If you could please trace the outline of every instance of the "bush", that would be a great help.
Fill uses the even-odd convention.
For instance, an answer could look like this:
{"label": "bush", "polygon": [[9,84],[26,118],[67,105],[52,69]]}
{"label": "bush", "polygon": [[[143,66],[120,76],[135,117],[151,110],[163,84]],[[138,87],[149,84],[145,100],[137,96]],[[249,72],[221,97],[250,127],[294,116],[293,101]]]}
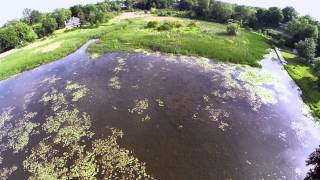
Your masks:
{"label": "bush", "polygon": [[178,21],[179,20],[175,21],[167,21],[165,22],[159,27],[158,28],[159,31],[170,30],[174,28],[180,28],[184,26],[182,25],[184,25],[182,21]]}
{"label": "bush", "polygon": [[311,38],[307,38],[304,40],[302,40],[295,44],[295,48],[297,49],[299,56],[305,59],[308,63],[312,63],[315,57],[316,47],[316,45],[315,41]]}
{"label": "bush", "polygon": [[156,29],[159,31],[167,31],[172,29],[172,27],[169,23],[165,23],[163,24]]}
{"label": "bush", "polygon": [[156,14],[157,10],[156,8],[150,8],[150,13],[152,14]]}
{"label": "bush", "polygon": [[160,22],[158,21],[149,21],[146,26],[146,28],[158,28],[160,26]]}
{"label": "bush", "polygon": [[198,28],[199,27],[197,23],[193,21],[191,22],[187,25],[187,27],[192,28]]}
{"label": "bush", "polygon": [[227,34],[232,35],[237,35],[237,34],[239,30],[239,25],[236,23],[232,23],[228,25],[227,26],[227,30],[226,28]]}
{"label": "bush", "polygon": [[180,28],[184,26],[184,23],[182,21],[178,20],[174,21],[168,21],[167,23],[173,28]]}

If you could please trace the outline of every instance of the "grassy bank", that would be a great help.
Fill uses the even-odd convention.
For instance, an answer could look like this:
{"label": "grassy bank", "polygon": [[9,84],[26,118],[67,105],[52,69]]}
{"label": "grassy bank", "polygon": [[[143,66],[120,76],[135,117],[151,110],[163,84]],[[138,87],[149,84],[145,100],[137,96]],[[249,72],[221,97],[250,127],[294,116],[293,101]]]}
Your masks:
{"label": "grassy bank", "polygon": [[282,53],[284,57],[288,62],[289,63],[285,67],[289,74],[292,78],[295,81],[302,91],[303,95],[303,99],[306,104],[308,104],[311,110],[313,115],[318,119],[316,120],[320,120],[320,93],[319,89],[317,85],[317,77],[315,76],[311,66],[306,64],[301,63],[295,55],[286,52],[282,52]]}
{"label": "grassy bank", "polygon": [[60,58],[65,56],[73,52],[90,39],[95,38],[100,36],[100,33],[104,33],[108,29],[104,24],[98,28],[86,29],[79,29],[67,32],[63,30],[56,31],[53,36],[46,39],[39,40],[25,47],[19,49],[15,49],[0,55],[0,79],[5,79],[11,76],[24,71],[32,69],[41,65]]}
{"label": "grassy bank", "polygon": [[242,29],[238,36],[229,36],[225,34],[226,26],[221,24],[202,22],[198,21],[198,27],[194,28],[190,28],[186,26],[191,20],[184,19],[184,26],[180,28],[167,31],[159,31],[155,29],[148,29],[144,28],[148,21],[153,20],[163,21],[167,20],[174,21],[178,19],[170,17],[154,17],[150,15],[128,15],[113,19],[110,23],[102,25],[98,28],[79,29],[68,32],[61,30],[57,31],[54,35],[44,40],[40,40],[23,48],[14,50],[0,55],[0,79],[5,79],[11,76],[24,71],[29,70],[41,65],[65,56],[73,52],[90,39],[95,38],[101,39],[100,42],[89,47],[88,51],[94,55],[99,55],[107,52],[118,51],[131,51],[137,49],[141,49],[158,51],[179,54],[201,56],[218,59],[222,61],[229,62],[253,65],[257,65],[257,61],[262,58],[268,46],[265,38],[251,32]]}
{"label": "grassy bank", "polygon": [[221,24],[204,22],[198,21],[198,28],[193,28],[187,27],[191,20],[170,18],[169,21],[173,21],[180,20],[184,22],[183,27],[165,31],[160,31],[155,28],[144,28],[149,20],[168,21],[167,17],[146,17],[144,18],[124,21],[118,24],[116,30],[103,35],[100,42],[89,47],[88,51],[94,55],[99,55],[107,52],[120,51],[131,51],[135,49],[140,49],[164,52],[178,54],[200,56],[217,59],[221,61],[228,62],[246,64],[256,66],[258,60],[260,60],[265,53],[268,46],[265,38],[251,32],[242,29],[238,36],[230,36],[225,34],[226,26]]}

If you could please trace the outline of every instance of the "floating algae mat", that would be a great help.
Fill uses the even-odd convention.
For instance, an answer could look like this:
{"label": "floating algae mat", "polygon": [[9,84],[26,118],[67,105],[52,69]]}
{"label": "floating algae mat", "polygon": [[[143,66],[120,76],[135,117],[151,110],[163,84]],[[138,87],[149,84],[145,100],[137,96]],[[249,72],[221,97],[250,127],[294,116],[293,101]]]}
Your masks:
{"label": "floating algae mat", "polygon": [[0,179],[171,179],[303,179],[308,169],[304,164],[308,156],[320,142],[319,130],[303,104],[296,87],[278,63],[269,58],[262,61],[262,69],[245,66],[217,63],[209,59],[194,57],[175,56],[157,53],[134,52],[130,53],[110,53],[95,59],[90,59],[84,51],[85,47],[62,59],[4,81],[0,82],[0,135],[1,139],[0,154]]}

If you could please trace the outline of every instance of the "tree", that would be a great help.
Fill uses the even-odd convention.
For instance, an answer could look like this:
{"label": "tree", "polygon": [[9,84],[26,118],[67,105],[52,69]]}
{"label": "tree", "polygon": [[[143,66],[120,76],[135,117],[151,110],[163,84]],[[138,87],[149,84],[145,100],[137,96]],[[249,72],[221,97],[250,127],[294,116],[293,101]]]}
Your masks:
{"label": "tree", "polygon": [[298,16],[298,12],[292,7],[284,7],[286,8],[282,9],[282,12],[284,17],[283,22],[288,22],[292,20]]}
{"label": "tree", "polygon": [[73,17],[79,17],[79,13],[82,12],[82,6],[80,5],[76,5],[71,7],[70,6],[71,14]]}
{"label": "tree", "polygon": [[42,30],[43,36],[51,35],[58,27],[58,25],[55,18],[53,18],[49,16],[50,17],[46,17],[42,22],[42,28],[41,26]]}
{"label": "tree", "polygon": [[125,0],[124,3],[126,5],[127,9],[131,10],[133,6],[133,0]]}
{"label": "tree", "polygon": [[307,177],[306,175],[305,180],[313,180],[320,179],[320,147],[318,148],[310,155],[308,160],[307,161],[307,165],[311,165],[314,167],[307,173]]}
{"label": "tree", "polygon": [[220,22],[225,22],[229,19],[230,19],[234,12],[233,6],[231,4],[218,1],[214,1],[216,2],[213,2],[211,10],[212,10],[212,17],[216,20]]}
{"label": "tree", "polygon": [[308,38],[307,39],[299,41],[299,42],[295,44],[295,46],[298,52],[299,56],[305,59],[308,63],[312,63],[315,57],[316,48],[316,44],[313,38]]}
{"label": "tree", "polygon": [[30,26],[22,22],[18,22],[20,23],[16,23],[9,26],[9,28],[11,31],[15,31],[18,38],[20,42],[20,45],[22,45],[26,42],[30,42],[34,41],[37,37],[37,36]]}
{"label": "tree", "polygon": [[90,23],[90,25],[99,25],[99,24],[104,22],[105,18],[105,13],[100,10],[94,5],[89,5],[85,6],[83,11],[85,16],[86,21]]}
{"label": "tree", "polygon": [[240,22],[242,26],[242,24],[244,24],[248,23],[251,17],[255,14],[255,10],[252,8],[245,6],[236,6],[234,9],[233,19],[234,19]]}
{"label": "tree", "polygon": [[37,36],[30,26],[25,23],[21,22],[12,22],[8,24],[6,24],[6,26],[4,28],[0,29],[0,49],[1,53],[3,51],[9,50],[18,46],[24,45],[25,43],[34,41],[37,37]]}
{"label": "tree", "polygon": [[192,8],[193,7],[194,7],[196,2],[193,0],[180,0],[179,3],[179,9],[182,10],[191,10]]}
{"label": "tree", "polygon": [[259,22],[260,26],[271,26],[275,27],[279,26],[280,22],[282,22],[284,17],[283,16],[281,9],[280,9],[277,7],[271,7],[268,9],[258,9],[256,14],[258,22]]}
{"label": "tree", "polygon": [[41,22],[42,18],[42,13],[38,12],[40,11],[34,10],[33,10],[26,8],[25,10],[24,8],[23,15],[23,19],[27,24],[31,25]]}
{"label": "tree", "polygon": [[9,28],[1,28],[0,31],[0,52],[3,52],[14,48],[19,45],[20,41],[18,37],[16,32]]}
{"label": "tree", "polygon": [[288,23],[288,26],[287,31],[292,37],[291,42],[292,40],[292,44],[301,40],[303,40],[307,38],[311,38],[316,39],[318,38],[318,28],[316,25],[310,24],[310,22],[309,20],[304,18],[299,18],[301,19],[294,19]]}
{"label": "tree", "polygon": [[266,16],[267,14],[267,22],[269,26],[279,26],[279,24],[283,21],[284,17],[281,9],[277,7],[270,7],[268,10]]}
{"label": "tree", "polygon": [[27,8],[23,10],[23,18],[26,23],[31,24],[31,14],[32,10]]}
{"label": "tree", "polygon": [[58,25],[58,28],[64,28],[65,26],[65,21],[66,21],[71,18],[71,15],[72,13],[70,9],[65,9],[61,8],[63,9],[57,9],[53,12],[53,16],[54,16]]}

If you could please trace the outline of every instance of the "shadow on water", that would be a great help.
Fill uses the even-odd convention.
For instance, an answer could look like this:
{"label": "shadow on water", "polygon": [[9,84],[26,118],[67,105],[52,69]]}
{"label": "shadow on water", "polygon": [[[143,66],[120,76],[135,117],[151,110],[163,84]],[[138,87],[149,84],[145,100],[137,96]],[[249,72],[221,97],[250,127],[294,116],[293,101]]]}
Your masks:
{"label": "shadow on water", "polygon": [[[60,60],[40,67],[7,80],[0,82],[0,103],[1,115],[0,122],[2,145],[0,149],[1,157],[1,169],[6,168],[6,175],[16,179],[22,179],[28,176],[39,177],[45,171],[39,167],[45,165],[59,177],[64,175],[77,177],[73,170],[77,168],[73,164],[94,164],[96,174],[87,174],[98,177],[104,176],[100,168],[106,166],[111,169],[107,177],[117,177],[138,178],[139,173],[146,174],[145,178],[168,179],[302,179],[306,172],[305,160],[319,143],[319,131],[302,102],[296,86],[278,63],[268,58],[261,61],[262,69],[219,63],[203,58],[175,56],[165,54],[136,52],[128,53],[109,53],[93,60],[84,52],[91,41],[76,52]],[[97,150],[92,147],[105,147],[115,163],[120,156],[119,163],[114,171],[101,160],[103,148]],[[54,157],[64,154],[68,162],[63,159],[55,161]],[[89,154],[96,158],[95,162],[85,158]],[[121,132],[116,130],[123,132],[123,138],[115,138]],[[52,153],[43,150],[44,144]],[[95,146],[100,140],[106,143]],[[82,171],[89,172],[90,168],[86,167]],[[27,112],[37,112],[33,116]],[[42,158],[41,153],[47,154]]]}

